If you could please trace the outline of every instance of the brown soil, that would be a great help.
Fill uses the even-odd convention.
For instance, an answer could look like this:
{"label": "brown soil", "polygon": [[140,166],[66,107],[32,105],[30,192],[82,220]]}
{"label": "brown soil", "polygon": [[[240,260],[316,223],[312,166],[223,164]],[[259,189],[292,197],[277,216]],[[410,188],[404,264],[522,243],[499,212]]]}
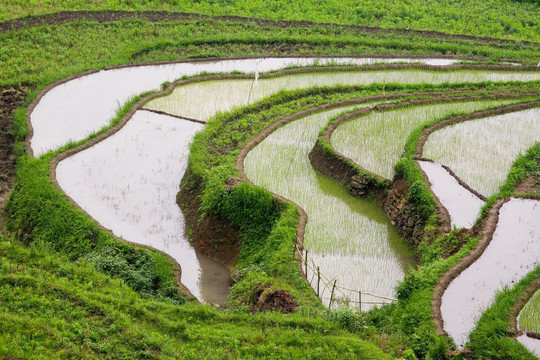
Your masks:
{"label": "brown soil", "polygon": [[[200,188],[187,190],[187,186],[182,186],[177,196],[177,203],[181,209],[185,217],[186,225],[186,234],[192,246],[198,251],[225,266],[232,271],[238,257],[241,241],[240,231],[234,228],[225,220],[211,214],[202,214],[200,210],[201,203],[200,198]],[[183,178],[190,176],[187,171]]]}
{"label": "brown soil", "polygon": [[273,311],[278,311],[282,313],[293,313],[298,307],[298,305],[290,294],[283,290],[267,290],[262,286],[254,290],[253,299],[254,304],[251,308],[252,312],[260,311],[264,312]]}
{"label": "brown soil", "polygon": [[[521,182],[517,184],[514,191],[519,194],[531,193],[536,192],[540,192],[540,172],[535,174],[534,174],[526,178]],[[540,160],[538,163],[539,167],[540,165]]]}
{"label": "brown soil", "polygon": [[95,21],[100,23],[116,21],[130,18],[147,20],[153,22],[194,20],[201,19],[214,19],[220,21],[243,22],[251,22],[261,26],[278,26],[284,28],[294,28],[319,26],[329,28],[338,28],[354,30],[360,33],[381,33],[419,36],[431,38],[469,40],[478,42],[496,44],[517,44],[527,46],[540,46],[539,43],[524,41],[501,39],[460,34],[449,34],[441,32],[403,29],[386,29],[379,27],[375,27],[314,22],[310,21],[296,21],[272,20],[239,16],[212,16],[194,13],[154,11],[116,11],[109,10],[105,11],[62,11],[46,15],[30,16],[0,23],[0,28],[2,32],[44,25],[49,25],[67,23],[79,20]]}
{"label": "brown soil", "polygon": [[4,207],[15,180],[15,166],[16,160],[13,147],[15,139],[11,134],[13,130],[13,114],[16,109],[23,104],[27,92],[26,88],[18,86],[6,87],[0,88],[0,178],[0,232],[3,231],[4,216],[3,215]]}

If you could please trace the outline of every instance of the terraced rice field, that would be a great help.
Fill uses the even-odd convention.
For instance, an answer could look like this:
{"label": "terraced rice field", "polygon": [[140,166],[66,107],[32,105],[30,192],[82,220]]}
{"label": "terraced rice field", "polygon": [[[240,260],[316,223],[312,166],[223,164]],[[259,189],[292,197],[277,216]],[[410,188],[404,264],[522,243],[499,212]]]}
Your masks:
{"label": "terraced rice field", "polygon": [[[226,304],[229,272],[192,249],[183,232],[183,218],[174,200],[187,160],[187,145],[202,125],[173,117],[139,110],[117,134],[61,162],[57,169],[57,179],[63,190],[102,225],[128,241],[151,246],[169,253],[182,266],[182,282],[202,301]],[[311,271],[306,274],[313,288],[321,287],[320,295],[323,304],[336,306],[342,301],[355,307],[359,289],[364,295],[361,309],[366,310],[383,301],[366,294],[375,294],[389,299],[395,297],[394,288],[415,263],[413,254],[374,200],[353,198],[337,183],[313,170],[307,155],[327,121],[348,107],[324,112],[299,119],[278,129],[250,152],[245,161],[246,173],[253,182],[302,206],[309,216],[305,237]],[[212,64],[189,64],[188,69],[175,65],[168,68],[152,67],[103,71],[73,80],[50,90],[40,101],[31,116],[33,130],[32,147],[36,156],[72,140],[79,140],[104,126],[121,103],[138,92],[157,87],[160,82],[207,68],[215,70],[252,69],[256,73],[289,65],[292,59],[271,59],[265,66],[263,61],[250,59]],[[433,72],[421,70],[402,70],[373,72],[323,72],[244,80],[223,80],[191,83],[179,87],[169,95],[149,102],[144,107],[178,116],[206,121],[218,113],[251,103],[284,89],[290,90],[323,85],[357,85],[375,83],[432,83],[531,80],[533,73],[476,71]],[[403,151],[404,143],[411,131],[424,123],[456,113],[467,113],[490,107],[514,103],[516,99],[433,104],[382,112],[373,112],[338,126],[331,140],[335,149],[368,170],[389,179],[393,177],[393,166]],[[483,202],[466,194],[475,205],[456,199],[456,191],[463,191],[436,164],[420,163],[433,185],[433,190],[450,212],[454,227],[472,226]],[[476,318],[486,306],[497,286],[485,286],[486,278],[477,279],[470,290],[482,289],[482,302],[470,308],[476,298],[464,301],[471,313],[443,301],[442,309],[447,330],[458,346],[463,346]],[[537,110],[527,110],[518,127],[522,130],[508,142],[514,144],[517,137],[528,135],[522,147],[510,149],[505,156],[512,159],[537,141]],[[463,133],[442,133],[456,130],[447,128],[432,135],[426,145],[426,154],[439,162],[443,156],[434,153],[435,149],[450,149]],[[532,269],[538,259],[532,259],[521,267],[506,283],[516,281]],[[519,221],[501,210],[500,229],[518,227]],[[91,94],[89,103],[69,102],[59,108],[59,98]],[[54,127],[69,128],[67,118],[83,123],[73,131],[57,132]],[[506,127],[483,130],[492,136],[508,129],[510,121],[502,119]],[[481,127],[495,120],[483,119],[460,124]],[[340,286],[330,303],[330,284],[335,280]],[[318,285],[313,270],[318,266],[325,279]],[[522,211],[522,216],[536,216],[534,205]],[[525,200],[512,200],[504,210],[519,202],[523,208],[530,204]],[[458,299],[451,285],[443,296]],[[103,94],[99,90],[108,87],[113,81],[120,85]],[[536,236],[538,229],[525,226],[523,231]],[[492,240],[510,236],[499,229]],[[488,253],[486,263],[481,266],[493,266],[493,260]],[[313,59],[293,59],[299,65]],[[440,182],[442,178],[456,190],[449,191],[448,186]],[[488,135],[480,146],[490,143]],[[527,217],[526,226],[535,222]],[[468,276],[465,271],[456,281]],[[338,59],[343,63],[351,59]]]}
{"label": "terraced rice field", "polygon": [[393,167],[401,155],[407,138],[411,132],[422,124],[434,119],[447,117],[451,114],[471,112],[493,106],[511,103],[514,100],[482,101],[432,104],[382,112],[373,112],[342,124],[332,134],[331,143],[335,150],[352,160],[367,170],[388,179],[392,179],[394,172]]}
{"label": "terraced rice field", "polygon": [[540,355],[540,339],[529,337],[526,333],[540,334],[540,319],[539,315],[540,305],[540,291],[536,291],[530,300],[526,304],[521,311],[518,317],[518,329],[525,333],[516,338],[537,356]]}
{"label": "terraced rice field", "polygon": [[424,147],[424,156],[449,166],[459,177],[477,191],[487,197],[493,195],[504,182],[512,163],[520,153],[524,152],[540,140],[540,109],[536,108],[519,112],[515,112],[461,123],[446,127],[431,134]]}
{"label": "terraced rice field", "polygon": [[251,79],[241,80],[226,80],[199,82],[179,87],[168,96],[156,99],[148,103],[145,107],[156,110],[164,111],[176,115],[205,121],[218,111],[229,111],[237,107],[247,105],[279,91],[306,88],[317,86],[348,85],[365,85],[373,83],[392,83],[409,84],[426,83],[439,84],[445,82],[451,83],[466,82],[523,80],[531,79],[531,75],[515,73],[499,73],[476,71],[455,71],[449,72],[414,70],[388,71],[338,72],[307,74],[300,74],[260,79],[255,82]]}
{"label": "terraced rice field", "polygon": [[490,243],[479,259],[466,269],[456,278],[452,282],[443,294],[441,309],[445,325],[445,329],[459,347],[463,347],[467,342],[469,333],[474,327],[481,314],[492,302],[497,291],[501,290],[506,286],[510,287],[540,264],[540,224],[538,220],[540,216],[540,202],[536,200],[522,199],[512,199],[501,208],[496,230]]}
{"label": "terraced rice field", "polygon": [[[308,221],[304,242],[310,254],[308,276],[314,289],[318,286],[314,271],[318,266],[327,279],[323,282],[329,285],[320,284],[320,295],[324,304],[328,305],[330,301],[330,279],[337,279],[338,286],[391,298],[395,296],[393,289],[415,263],[414,258],[407,244],[398,234],[377,204],[372,200],[359,199],[347,194],[340,185],[314,170],[308,158],[308,154],[322,128],[332,116],[351,108],[343,108],[324,112],[297,120],[280,128],[274,132],[248,154],[245,161],[246,174],[255,184],[293,201],[302,207],[308,213]],[[351,302],[359,301],[357,292],[344,290],[337,295]],[[364,295],[364,310],[371,308],[374,302],[381,302],[381,300]]]}
{"label": "terraced rice field", "polygon": [[448,211],[451,219],[451,226],[458,228],[471,228],[474,224],[480,213],[481,209],[485,204],[483,200],[464,187],[445,169],[440,164],[424,161],[418,161],[418,163],[428,178],[433,192]]}

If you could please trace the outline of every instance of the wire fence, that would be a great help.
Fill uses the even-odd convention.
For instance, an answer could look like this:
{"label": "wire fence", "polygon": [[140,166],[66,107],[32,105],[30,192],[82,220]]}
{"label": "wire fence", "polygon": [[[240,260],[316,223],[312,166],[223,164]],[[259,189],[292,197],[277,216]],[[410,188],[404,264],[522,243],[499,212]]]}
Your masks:
{"label": "wire fence", "polygon": [[320,267],[316,265],[312,258],[309,257],[309,253],[307,249],[300,249],[295,243],[295,256],[299,256],[302,263],[302,269],[309,283],[325,306],[328,306],[329,309],[344,306],[351,308],[355,308],[361,311],[367,310],[373,306],[389,304],[398,300],[388,297],[374,294],[357,289],[351,289],[344,286],[338,285],[336,277],[331,279],[320,271]]}

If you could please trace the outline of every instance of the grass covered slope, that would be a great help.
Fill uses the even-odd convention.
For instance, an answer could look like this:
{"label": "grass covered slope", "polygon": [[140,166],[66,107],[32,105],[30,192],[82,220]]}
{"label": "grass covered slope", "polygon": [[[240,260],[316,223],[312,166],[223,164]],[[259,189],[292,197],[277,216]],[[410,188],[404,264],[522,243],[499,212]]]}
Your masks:
{"label": "grass covered slope", "polygon": [[151,1],[135,0],[124,1],[102,0],[94,0],[83,3],[72,0],[57,2],[48,0],[37,3],[26,0],[20,0],[7,2],[0,6],[0,22],[29,15],[40,15],[62,10],[146,10],[179,11],[212,15],[237,15],[280,20],[305,20],[319,22],[347,24],[388,28],[440,31],[455,34],[465,34],[489,37],[536,41],[540,40],[540,21],[537,15],[540,10],[539,0],[512,1],[508,0],[489,0],[478,2],[468,0],[452,1],[448,0],[440,1],[433,0],[425,1],[394,1],[382,2],[374,0],[365,0],[361,2],[350,0],[337,0],[322,3],[315,0],[296,2],[282,2],[267,0],[258,0],[254,1],[238,0],[228,2],[181,0],[155,0]]}
{"label": "grass covered slope", "polygon": [[540,54],[540,47],[518,43],[502,44],[486,44],[471,40],[428,38],[417,35],[369,33],[337,26],[324,27],[310,26],[283,27],[276,25],[259,26],[252,22],[200,20],[151,22],[143,19],[126,19],[121,21],[100,23],[93,21],[81,20],[63,24],[41,26],[0,32],[0,42],[2,49],[0,56],[0,85],[27,82],[46,84],[83,71],[107,66],[148,61],[170,60],[184,58],[298,53],[327,54],[383,54],[402,55],[407,54],[472,56],[493,60],[509,58],[523,60],[536,66]]}
{"label": "grass covered slope", "polygon": [[373,345],[348,332],[341,330],[336,322],[297,315],[283,316],[276,314],[259,315],[221,312],[204,305],[179,305],[142,298],[122,283],[92,270],[86,262],[72,263],[64,257],[38,250],[33,247],[29,249],[0,237],[0,354],[29,359],[93,358],[106,359],[221,359],[256,358],[297,359],[309,357],[316,359],[385,359],[390,358]]}

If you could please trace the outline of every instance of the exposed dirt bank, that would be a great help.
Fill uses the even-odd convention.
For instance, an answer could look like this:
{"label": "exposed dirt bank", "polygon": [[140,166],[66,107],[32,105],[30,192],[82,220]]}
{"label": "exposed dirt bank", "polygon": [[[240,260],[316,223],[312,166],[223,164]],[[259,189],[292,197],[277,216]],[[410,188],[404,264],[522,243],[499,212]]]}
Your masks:
{"label": "exposed dirt bank", "polygon": [[27,93],[27,89],[22,86],[17,86],[13,87],[6,87],[0,88],[0,179],[0,232],[3,231],[4,217],[4,207],[15,180],[15,169],[16,159],[13,148],[15,139],[12,133],[14,129],[13,124],[13,115],[15,110],[22,105]]}
{"label": "exposed dirt bank", "polygon": [[[203,214],[200,210],[201,203],[200,196],[202,190],[200,187],[188,189],[188,186],[181,186],[180,191],[177,195],[177,203],[185,216],[186,228],[186,235],[192,246],[203,254],[223,265],[225,265],[231,273],[238,258],[241,241],[240,231],[232,226],[225,220],[211,214]],[[189,177],[189,168],[184,175],[184,179]]]}

